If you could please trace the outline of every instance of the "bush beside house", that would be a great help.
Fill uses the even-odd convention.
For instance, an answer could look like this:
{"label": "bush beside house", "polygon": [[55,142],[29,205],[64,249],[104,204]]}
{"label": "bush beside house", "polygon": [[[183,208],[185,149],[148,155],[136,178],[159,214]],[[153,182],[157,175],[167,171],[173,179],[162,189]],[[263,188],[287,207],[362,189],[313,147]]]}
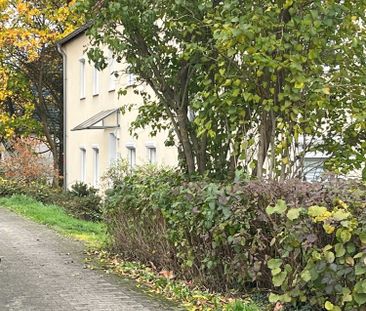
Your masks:
{"label": "bush beside house", "polygon": [[271,291],[270,300],[289,303],[298,308],[302,305],[313,305],[312,309],[341,310],[356,310],[366,303],[366,237],[365,222],[366,186],[352,181],[332,180],[321,183],[307,183],[297,180],[274,182],[238,181],[233,183],[204,181],[187,182],[176,171],[141,168],[114,182],[114,188],[108,191],[105,204],[105,215],[114,243],[115,250],[127,258],[172,271],[180,277],[217,291],[262,289]]}

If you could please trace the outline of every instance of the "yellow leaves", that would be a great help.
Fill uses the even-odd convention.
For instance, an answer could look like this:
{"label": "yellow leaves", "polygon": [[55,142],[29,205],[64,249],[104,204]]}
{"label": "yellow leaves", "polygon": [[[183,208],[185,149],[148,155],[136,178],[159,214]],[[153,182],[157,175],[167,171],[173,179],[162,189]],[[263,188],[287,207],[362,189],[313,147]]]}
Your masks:
{"label": "yellow leaves", "polygon": [[323,227],[324,231],[328,234],[332,234],[334,232],[335,228],[334,226],[328,224],[324,224]]}
{"label": "yellow leaves", "polygon": [[330,88],[328,87],[324,87],[322,90],[322,92],[326,95],[330,95]]}
{"label": "yellow leaves", "polygon": [[22,1],[18,1],[17,5],[17,9],[19,14],[24,14],[26,11],[27,13],[28,7],[26,3]]}
{"label": "yellow leaves", "polygon": [[0,0],[0,10],[3,10],[8,4],[8,0]]}
{"label": "yellow leaves", "polygon": [[[55,42],[65,35],[64,28],[68,34],[74,30],[77,25],[77,21],[82,19],[75,14],[66,3],[62,4],[55,2],[51,3],[43,0],[38,1],[34,0],[0,0],[0,8],[2,12],[0,15],[0,27],[2,28],[0,34],[0,48],[5,54],[7,49],[10,54],[3,57],[12,57],[13,53],[19,51],[26,62],[32,62],[39,57],[39,52],[46,46]],[[70,3],[75,4],[75,0]]]}

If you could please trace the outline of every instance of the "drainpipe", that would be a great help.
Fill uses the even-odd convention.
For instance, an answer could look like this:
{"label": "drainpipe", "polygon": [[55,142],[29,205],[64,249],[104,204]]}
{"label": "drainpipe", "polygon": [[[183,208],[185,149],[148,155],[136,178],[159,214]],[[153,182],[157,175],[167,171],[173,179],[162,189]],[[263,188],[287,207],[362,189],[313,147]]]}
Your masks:
{"label": "drainpipe", "polygon": [[66,163],[67,146],[66,142],[67,136],[66,119],[67,114],[67,100],[66,102],[67,95],[66,91],[67,91],[66,87],[67,77],[67,69],[66,71],[67,65],[66,67],[67,61],[67,56],[60,43],[57,43],[57,49],[59,53],[63,56],[63,163],[63,186],[64,190],[67,190],[67,161]]}

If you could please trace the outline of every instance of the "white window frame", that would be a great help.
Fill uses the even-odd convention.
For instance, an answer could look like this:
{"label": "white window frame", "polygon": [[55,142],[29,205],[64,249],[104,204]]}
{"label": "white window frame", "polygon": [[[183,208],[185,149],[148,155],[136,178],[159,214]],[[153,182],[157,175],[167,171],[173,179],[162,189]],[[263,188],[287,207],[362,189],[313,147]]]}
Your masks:
{"label": "white window frame", "polygon": [[86,148],[84,147],[80,147],[80,181],[85,183],[86,181]]}
{"label": "white window frame", "polygon": [[324,168],[324,163],[327,158],[321,157],[317,157],[305,156],[304,160],[304,166],[303,170],[305,180],[312,182],[317,181],[320,179],[321,175],[323,175],[325,171]]}
{"label": "white window frame", "polygon": [[93,185],[94,187],[98,187],[99,185],[99,179],[100,159],[99,148],[98,146],[94,146],[92,147],[93,151]]}
{"label": "white window frame", "polygon": [[156,164],[157,162],[157,151],[155,147],[146,148],[148,149],[148,160],[150,164]]}
{"label": "white window frame", "polygon": [[116,161],[118,157],[117,149],[118,139],[115,133],[109,133],[109,163],[111,167]]}
{"label": "white window frame", "polygon": [[156,164],[157,162],[157,152],[156,145],[154,141],[150,141],[145,144],[145,145],[147,149],[147,157],[148,163],[152,164]]}
{"label": "white window frame", "polygon": [[132,86],[134,85],[136,81],[136,77],[133,73],[129,72],[127,74],[127,86]]}
{"label": "white window frame", "polygon": [[133,146],[127,146],[127,158],[128,164],[130,169],[134,169],[136,166],[136,148]]}
{"label": "white window frame", "polygon": [[93,69],[93,75],[92,79],[93,83],[93,96],[95,96],[99,95],[100,87],[100,73],[98,69],[94,66]]}
{"label": "white window frame", "polygon": [[86,95],[86,65],[85,60],[86,59],[82,58],[80,60],[79,58],[80,73],[79,71],[80,77],[80,99],[85,99]]}

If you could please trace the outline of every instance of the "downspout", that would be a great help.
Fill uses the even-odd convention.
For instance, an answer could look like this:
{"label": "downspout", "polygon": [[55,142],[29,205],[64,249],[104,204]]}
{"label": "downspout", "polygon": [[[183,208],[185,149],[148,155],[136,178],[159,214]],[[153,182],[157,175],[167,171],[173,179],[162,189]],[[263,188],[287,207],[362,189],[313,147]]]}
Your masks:
{"label": "downspout", "polygon": [[63,59],[63,163],[63,186],[64,190],[67,190],[67,163],[66,159],[67,149],[66,138],[67,140],[66,116],[67,118],[67,90],[66,86],[67,78],[67,69],[66,71],[67,65],[67,56],[63,49],[62,48],[62,44],[58,43],[57,44],[57,48],[58,52],[62,55]]}

